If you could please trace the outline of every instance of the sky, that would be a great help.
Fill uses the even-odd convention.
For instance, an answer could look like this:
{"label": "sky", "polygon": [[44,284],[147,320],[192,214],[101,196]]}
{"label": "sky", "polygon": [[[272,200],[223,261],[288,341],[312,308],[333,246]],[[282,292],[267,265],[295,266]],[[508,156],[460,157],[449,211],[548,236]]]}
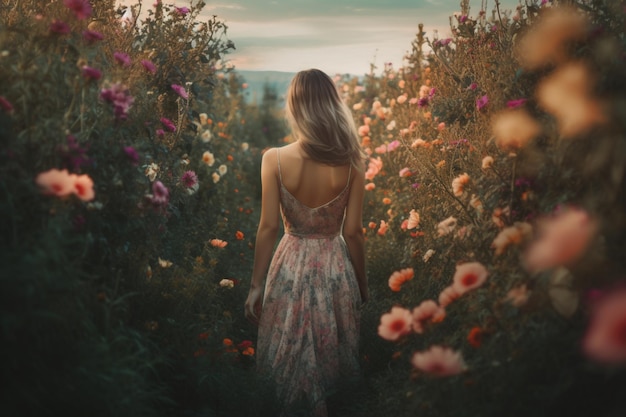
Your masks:
{"label": "sky", "polygon": [[[318,68],[329,74],[346,74],[361,75],[369,73],[371,63],[376,66],[375,73],[380,73],[388,61],[396,68],[402,66],[404,56],[411,51],[411,42],[415,39],[419,23],[423,23],[427,36],[432,38],[436,30],[441,38],[449,37],[449,16],[460,11],[459,0],[215,0],[204,0],[207,4],[201,14],[208,17],[215,15],[227,25],[227,38],[234,42],[236,49],[226,56],[236,69],[293,72],[309,68]],[[487,2],[487,11],[493,8],[495,0],[470,0],[470,15],[476,16],[483,2]],[[166,0],[162,2],[188,7],[193,0]],[[520,0],[500,0],[506,9],[514,8]],[[123,4],[134,4],[134,0],[118,0]],[[151,5],[153,0],[144,0],[145,5]]]}

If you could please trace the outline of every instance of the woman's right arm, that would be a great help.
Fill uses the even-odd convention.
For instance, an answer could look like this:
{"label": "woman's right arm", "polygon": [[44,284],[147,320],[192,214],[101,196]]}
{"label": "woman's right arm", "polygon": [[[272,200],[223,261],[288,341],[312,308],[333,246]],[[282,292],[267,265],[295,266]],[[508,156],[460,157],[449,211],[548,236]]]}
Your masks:
{"label": "woman's right arm", "polygon": [[268,270],[279,228],[280,209],[279,204],[279,189],[277,179],[277,161],[276,148],[267,151],[263,156],[261,164],[261,179],[262,191],[261,214],[256,236],[253,270],[250,290],[245,305],[245,315],[251,322],[258,324],[261,312],[265,278]]}
{"label": "woman's right arm", "polygon": [[362,302],[368,301],[369,295],[365,264],[365,257],[363,227],[362,215],[365,183],[364,172],[359,170],[354,170],[355,174],[352,184],[344,222],[343,235],[347,245],[350,256],[355,272],[361,295]]}

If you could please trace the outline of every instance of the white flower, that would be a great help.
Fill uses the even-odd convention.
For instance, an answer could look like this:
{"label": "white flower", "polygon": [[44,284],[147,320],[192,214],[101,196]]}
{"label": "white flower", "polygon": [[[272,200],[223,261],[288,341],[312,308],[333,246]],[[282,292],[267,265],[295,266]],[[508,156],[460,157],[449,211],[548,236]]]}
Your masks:
{"label": "white flower", "polygon": [[228,288],[233,288],[234,286],[234,281],[229,279],[222,279],[219,284],[221,287]]}
{"label": "white flower", "polygon": [[149,179],[151,182],[155,180],[158,172],[159,171],[159,167],[155,163],[151,163],[151,164],[147,166],[145,170],[145,174]]}
{"label": "white flower", "polygon": [[228,169],[226,165],[223,164],[219,166],[218,171],[221,176],[225,175],[227,173]]}
{"label": "white flower", "polygon": [[249,148],[249,144],[246,142],[245,142],[241,144],[241,148],[244,152],[248,150]]}
{"label": "white flower", "polygon": [[428,262],[430,258],[434,255],[435,251],[432,249],[430,249],[424,254],[423,259],[424,262]]}
{"label": "white flower", "polygon": [[203,131],[201,135],[200,134],[201,140],[205,143],[207,143],[211,141],[213,136],[212,137],[212,133],[210,130],[207,130]]}

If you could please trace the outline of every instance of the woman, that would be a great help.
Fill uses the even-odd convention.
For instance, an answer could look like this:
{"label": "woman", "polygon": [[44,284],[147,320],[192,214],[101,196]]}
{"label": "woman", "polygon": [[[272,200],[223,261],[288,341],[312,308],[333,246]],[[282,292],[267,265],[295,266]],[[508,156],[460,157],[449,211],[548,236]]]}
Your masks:
{"label": "woman", "polygon": [[[365,158],[351,113],[340,97],[333,81],[323,72],[312,69],[300,72],[293,78],[287,93],[286,112],[295,142],[280,148],[272,148],[264,154],[261,165],[262,197],[261,217],[257,232],[252,283],[245,307],[246,318],[259,325],[257,348],[257,364],[259,371],[270,375],[276,383],[279,399],[286,415],[304,406],[313,416],[327,416],[326,398],[341,380],[355,377],[358,373],[358,340],[359,306],[369,298],[365,269],[362,217]],[[281,214],[285,232],[274,252]]]}

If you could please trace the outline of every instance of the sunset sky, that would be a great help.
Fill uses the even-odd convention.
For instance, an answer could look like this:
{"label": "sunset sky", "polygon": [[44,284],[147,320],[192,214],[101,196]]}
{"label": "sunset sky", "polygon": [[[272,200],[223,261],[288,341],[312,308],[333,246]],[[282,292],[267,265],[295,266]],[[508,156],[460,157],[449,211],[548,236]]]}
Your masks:
{"label": "sunset sky", "polygon": [[[370,64],[374,63],[380,72],[385,62],[392,62],[397,69],[402,63],[402,58],[411,48],[411,43],[417,32],[419,23],[423,23],[427,36],[432,37],[436,29],[441,37],[449,36],[449,16],[459,11],[459,0],[221,0],[214,2],[208,0],[202,14],[207,16],[216,15],[228,25],[228,38],[234,42],[237,49],[229,55],[232,63],[240,70],[268,70],[292,72],[312,67],[318,68],[330,74],[343,73],[362,75],[369,72]],[[471,15],[476,15],[482,6],[480,0],[471,0]],[[519,0],[501,0],[502,8],[513,9]],[[174,3],[178,6],[190,6],[190,0],[178,0],[171,2],[164,0],[164,3]],[[496,0],[481,0],[486,2],[488,12],[493,8]],[[133,4],[134,0],[118,0],[123,4]],[[151,7],[154,0],[143,0],[146,6]]]}

